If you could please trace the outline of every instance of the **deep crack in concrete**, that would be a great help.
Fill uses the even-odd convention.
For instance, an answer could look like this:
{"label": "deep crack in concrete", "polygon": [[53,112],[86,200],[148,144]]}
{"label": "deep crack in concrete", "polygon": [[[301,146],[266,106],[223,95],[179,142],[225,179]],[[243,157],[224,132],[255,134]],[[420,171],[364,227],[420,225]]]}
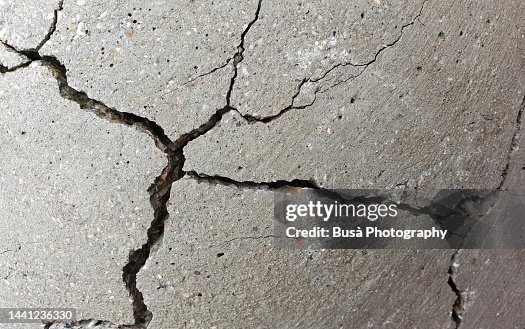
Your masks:
{"label": "deep crack in concrete", "polygon": [[[165,222],[169,215],[167,209],[167,203],[169,199],[173,182],[182,178],[186,174],[182,171],[185,160],[183,149],[191,141],[205,134],[216,126],[224,114],[235,109],[229,106],[229,101],[237,73],[237,66],[243,58],[245,36],[253,24],[257,21],[263,0],[258,3],[255,17],[243,32],[238,50],[233,58],[234,72],[227,97],[227,106],[218,110],[209,118],[207,122],[187,133],[183,134],[173,142],[166,135],[161,127],[155,122],[143,117],[130,113],[122,112],[110,107],[98,100],[89,97],[84,91],[80,91],[70,86],[67,79],[67,69],[55,56],[41,56],[39,50],[51,37],[55,31],[58,17],[58,12],[63,9],[63,0],[59,4],[59,8],[54,11],[54,21],[47,35],[36,48],[23,50],[19,50],[7,44],[6,45],[9,49],[27,57],[28,62],[5,72],[28,66],[33,62],[40,62],[49,69],[57,82],[60,94],[64,98],[77,103],[82,110],[92,112],[104,120],[134,127],[152,137],[157,147],[167,155],[168,164],[148,190],[150,197],[150,202],[154,212],[154,218],[147,232],[147,240],[139,249],[130,251],[128,263],[123,267],[123,280],[129,293],[133,300],[134,324],[119,324],[118,327],[132,329],[147,328],[153,316],[145,304],[142,294],[137,287],[137,275],[151,255],[151,251],[162,241],[164,234]],[[73,325],[116,325],[104,320],[83,319],[73,323]],[[45,328],[49,328],[56,322],[46,323]],[[289,185],[294,183],[287,184],[283,182],[277,184]]]}
{"label": "deep crack in concrete", "polygon": [[[131,325],[119,325],[119,328],[146,328],[153,315],[144,303],[142,294],[136,287],[136,276],[150,256],[151,251],[163,238],[165,221],[169,215],[166,207],[170,194],[173,182],[180,179],[186,175],[197,180],[215,184],[232,185],[242,189],[266,189],[307,188],[320,189],[313,182],[301,180],[266,182],[238,182],[226,177],[210,176],[192,171],[183,172],[185,158],[183,149],[188,143],[205,134],[216,126],[226,112],[237,111],[246,121],[269,123],[291,110],[307,108],[315,103],[317,92],[325,92],[336,85],[347,81],[342,81],[323,90],[316,89],[312,103],[302,106],[295,107],[294,102],[301,92],[303,86],[307,83],[316,83],[322,81],[331,72],[341,67],[350,66],[364,68],[359,74],[348,79],[357,77],[376,61],[382,52],[396,45],[401,39],[405,29],[414,24],[421,16],[427,0],[423,3],[419,13],[411,22],[402,26],[400,36],[391,43],[379,49],[372,60],[366,63],[341,63],[334,66],[317,79],[303,79],[299,84],[290,105],[275,115],[260,118],[242,114],[229,103],[238,72],[238,65],[244,58],[244,43],[246,35],[259,18],[262,0],[258,4],[254,19],[248,25],[241,35],[241,39],[237,53],[223,65],[193,79],[194,80],[226,67],[232,60],[234,67],[234,71],[226,98],[226,106],[210,117],[208,121],[197,128],[180,136],[176,141],[172,142],[165,134],[162,128],[153,121],[130,113],[120,112],[95,99],[89,98],[85,92],[76,90],[68,85],[66,69],[55,56],[40,56],[39,51],[55,32],[59,12],[63,9],[63,0],[54,11],[53,23],[44,39],[34,49],[18,50],[6,44],[11,49],[29,58],[29,61],[10,69],[0,66],[0,73],[12,72],[28,66],[35,61],[40,61],[50,69],[57,81],[61,96],[78,104],[81,109],[89,111],[106,120],[134,127],[150,135],[159,149],[167,155],[168,164],[148,190],[151,204],[154,210],[154,218],[147,232],[147,242],[139,249],[130,252],[128,264],[123,268],[123,279],[133,300],[135,323]],[[459,290],[454,280],[455,274],[459,265],[456,260],[459,250],[455,251],[451,261],[448,283],[457,297],[452,310],[452,317],[456,324],[456,328],[460,328],[465,304],[465,294]],[[516,149],[521,127],[525,103],[525,98],[518,115],[507,164],[502,174],[502,180],[499,189],[504,187],[511,160]],[[98,325],[111,323],[101,320],[78,320],[76,325]],[[47,323],[46,328],[50,327],[53,323]]]}
{"label": "deep crack in concrete", "polygon": [[459,254],[459,250],[460,249],[456,250],[451,258],[451,264],[448,271],[449,277],[447,282],[453,292],[456,296],[456,300],[452,306],[451,315],[452,319],[456,325],[455,329],[460,329],[462,324],[463,316],[465,310],[466,298],[465,292],[459,290],[455,282],[455,275],[459,266],[459,262],[456,260]]}

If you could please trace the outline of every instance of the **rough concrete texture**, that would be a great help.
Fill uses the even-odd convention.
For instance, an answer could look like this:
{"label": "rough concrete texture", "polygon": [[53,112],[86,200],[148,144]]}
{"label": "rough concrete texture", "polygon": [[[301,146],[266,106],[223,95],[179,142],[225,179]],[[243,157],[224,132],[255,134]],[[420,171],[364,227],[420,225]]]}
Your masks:
{"label": "rough concrete texture", "polygon": [[24,56],[19,54],[15,51],[4,44],[0,42],[0,73],[5,73],[29,62],[29,60]]}
{"label": "rough concrete texture", "polygon": [[0,2],[0,40],[9,44],[17,49],[39,49],[45,43],[46,37],[54,27],[53,22],[55,19],[55,10],[59,10],[63,0],[50,0],[38,2],[32,1],[4,0]]}
{"label": "rough concrete texture", "polygon": [[[0,137],[3,153],[0,164],[0,307],[27,306],[77,307],[79,321],[71,325],[49,323],[46,328],[328,328],[523,328],[523,251],[386,250],[364,251],[290,250],[276,248],[272,237],[272,190],[307,188],[405,187],[410,188],[495,188],[523,198],[525,154],[522,124],[525,105],[525,26],[523,1],[468,0],[366,1],[281,1],[265,0],[205,2],[73,0],[41,2],[0,0]],[[508,210],[504,198],[493,209]]]}
{"label": "rough concrete texture", "polygon": [[[354,78],[345,76],[346,67],[340,66],[328,73],[326,78],[317,82],[314,91],[318,90],[315,103],[303,109],[292,109],[270,121],[261,122],[245,120],[233,111],[214,130],[193,142],[186,149],[187,159],[185,169],[213,175],[227,176],[237,180],[262,181],[297,178],[314,181],[326,187],[392,187],[398,185],[440,187],[495,188],[500,183],[515,125],[515,120],[524,97],[525,70],[524,43],[525,24],[518,16],[523,5],[488,1],[478,1],[443,3],[429,0],[413,24],[397,33],[399,41],[377,54],[376,47],[371,49],[369,57],[377,59]],[[268,79],[254,86],[253,90],[267,85],[280,83],[280,79]],[[292,62],[280,68],[283,74],[296,70]],[[267,70],[269,66],[256,66],[250,70]],[[249,105],[257,109],[260,102],[250,100]]]}
{"label": "rough concrete texture", "polygon": [[333,67],[342,63],[360,66],[372,61],[378,51],[397,40],[405,27],[412,22],[421,10],[422,0],[408,2],[390,1],[373,2],[367,1],[355,1],[350,4],[343,1],[332,0],[319,2],[283,1],[264,1],[256,24],[245,37],[246,48],[245,55],[246,60],[240,64],[240,71],[232,98],[232,105],[239,109],[242,113],[260,117],[274,115],[292,103],[293,97],[304,81],[312,81],[320,79]]}
{"label": "rough concrete texture", "polygon": [[349,328],[349,324],[356,328],[372,327],[453,328],[454,324],[450,316],[450,306],[455,301],[446,282],[451,251],[369,251],[304,251],[274,248],[272,241],[273,192],[266,190],[240,190],[233,186],[215,186],[182,179],[174,184],[169,210],[172,217],[167,224],[162,247],[148,261],[138,277],[138,283],[149,309],[156,315],[149,328]]}
{"label": "rough concrete texture", "polygon": [[522,328],[525,321],[525,315],[522,311],[525,307],[525,300],[523,292],[523,280],[525,280],[525,272],[523,268],[525,257],[523,250],[516,251],[506,250],[461,250],[456,256],[453,268],[454,272],[453,278],[460,295],[459,302],[459,314],[461,318],[461,329],[511,328],[516,329]]}
{"label": "rough concrete texture", "polygon": [[131,128],[97,119],[94,115],[81,111],[76,104],[61,97],[55,80],[48,68],[36,63],[28,67],[0,76],[0,138],[5,146],[0,161],[0,183],[2,190],[0,201],[0,307],[76,307],[80,319],[100,318],[117,323],[134,323],[132,301],[122,277],[122,269],[128,262],[129,251],[140,248],[145,238],[145,232],[154,216],[149,199],[148,188],[162,171],[165,161],[163,154],[157,150],[149,137]]}
{"label": "rough concrete texture", "polygon": [[164,128],[169,136],[174,138],[202,124],[218,109],[224,107],[233,71],[233,57],[240,43],[242,30],[253,18],[256,7],[256,1],[217,1],[212,3],[199,1],[176,2],[154,1],[146,3],[139,1],[101,1],[78,1],[65,6],[60,16],[56,31],[43,49],[41,54],[57,56],[68,69],[68,76],[71,86],[87,92],[89,96],[102,101],[108,105],[152,119]]}
{"label": "rough concrete texture", "polygon": [[[455,309],[462,329],[507,328],[522,329],[525,322],[525,300],[523,292],[523,282],[525,278],[525,272],[523,268],[525,254],[523,250],[458,250],[454,256],[451,268],[451,279],[458,298]],[[522,133],[521,124],[522,117],[520,116],[517,125],[516,132],[513,139],[506,179],[502,183],[511,194],[500,202],[503,206],[496,204],[494,213],[501,209],[502,216],[489,216],[487,220],[493,223],[497,228],[499,223],[504,222],[509,218],[508,212],[519,211],[523,214],[525,207],[523,200],[525,193],[525,134]],[[512,232],[501,232],[505,235],[501,239],[523,239],[522,222],[517,222],[512,225],[504,225]],[[525,103],[520,111],[525,111]]]}

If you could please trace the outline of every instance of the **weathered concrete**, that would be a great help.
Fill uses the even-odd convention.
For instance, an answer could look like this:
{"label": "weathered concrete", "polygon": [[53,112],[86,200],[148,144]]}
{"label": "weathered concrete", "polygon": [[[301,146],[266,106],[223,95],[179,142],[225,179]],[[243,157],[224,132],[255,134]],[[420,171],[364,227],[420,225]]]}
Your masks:
{"label": "weathered concrete", "polygon": [[[269,122],[247,122],[234,112],[227,116],[216,129],[193,142],[186,148],[187,160],[185,168],[210,175],[227,176],[237,180],[266,181],[297,178],[314,181],[326,187],[390,187],[401,185],[437,188],[442,187],[493,188],[499,185],[515,126],[515,119],[524,97],[525,76],[521,72],[525,69],[524,42],[525,25],[516,10],[522,3],[475,1],[446,3],[429,1],[414,24],[405,28],[399,41],[380,52],[375,61],[355,78],[345,76],[346,66],[340,66],[309,88],[317,92],[315,104],[304,109],[293,109]],[[288,67],[282,67],[283,74],[295,69],[290,63]],[[269,68],[256,66],[252,71]],[[260,102],[249,102],[253,107]]]}
{"label": "weathered concrete", "polygon": [[303,251],[274,248],[272,239],[273,193],[269,191],[239,190],[235,187],[215,186],[183,179],[174,184],[169,210],[172,217],[167,225],[162,246],[149,260],[138,276],[138,284],[145,297],[145,302],[155,315],[149,328],[292,328],[329,328],[372,327],[376,328],[407,327],[454,328],[450,313],[454,298],[447,283],[447,272],[452,251]]}
{"label": "weathered concrete", "polygon": [[76,307],[79,319],[102,319],[121,324],[134,322],[131,300],[122,278],[122,270],[128,261],[129,252],[140,247],[146,240],[145,232],[154,216],[149,201],[148,189],[166,164],[165,158],[148,136],[125,126],[104,121],[89,113],[80,110],[76,104],[61,97],[55,79],[47,68],[36,64],[0,76],[0,130],[3,154],[0,160],[0,219],[0,307]]}
{"label": "weathered concrete", "polygon": [[[202,124],[218,109],[226,106],[226,97],[233,74],[233,57],[241,40],[241,34],[248,23],[255,17],[256,1],[179,2],[154,1],[146,3],[139,1],[129,1],[123,2],[99,0],[67,3],[63,10],[55,32],[42,51],[42,55],[55,55],[68,69],[68,78],[72,87],[85,91],[88,95],[122,111],[130,112],[152,119],[164,128],[168,135],[174,138]],[[209,73],[221,66],[225,68]]]}
{"label": "weathered concrete", "polygon": [[[510,189],[516,198],[523,197],[525,155],[522,129],[525,83],[525,24],[521,15],[525,8],[523,1],[451,1],[421,0],[405,3],[383,0],[346,3],[335,1],[300,2],[265,0],[206,2],[84,0],[38,3],[0,0],[0,137],[4,145],[0,168],[0,306],[77,306],[80,320],[73,328],[114,328],[137,321],[135,329],[144,329],[133,310],[145,315],[139,290],[129,297],[121,274],[137,271],[148,258],[138,277],[138,286],[153,317],[149,328],[288,328],[393,328],[519,328],[523,327],[522,251],[459,251],[451,263],[452,251],[306,251],[278,249],[272,242],[272,193],[257,183],[288,180],[298,186],[317,185],[330,188],[383,187],[450,188],[454,187]],[[196,184],[194,172],[173,185],[166,215],[164,207],[172,179],[180,178],[183,169],[202,174],[206,183]],[[167,162],[154,143],[169,156],[169,165],[155,185],[155,215],[150,204],[148,189]],[[487,218],[497,220],[497,211],[521,212],[506,199],[496,205]],[[106,120],[143,127],[141,132]],[[129,252],[143,246],[139,253],[128,264]],[[80,112],[79,105],[102,116]],[[424,225],[432,224],[426,216],[420,218]],[[54,323],[53,329],[68,327]]]}

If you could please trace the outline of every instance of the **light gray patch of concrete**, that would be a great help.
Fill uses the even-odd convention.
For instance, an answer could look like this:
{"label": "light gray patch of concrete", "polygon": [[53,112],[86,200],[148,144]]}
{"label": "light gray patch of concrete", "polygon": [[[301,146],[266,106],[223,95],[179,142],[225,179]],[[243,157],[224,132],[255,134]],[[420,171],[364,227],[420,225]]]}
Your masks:
{"label": "light gray patch of concrete", "polygon": [[0,307],[77,307],[77,317],[81,319],[102,319],[121,324],[134,322],[131,300],[122,278],[122,269],[127,262],[130,250],[137,249],[144,243],[146,231],[154,216],[149,200],[148,189],[165,165],[165,158],[147,135],[125,126],[105,121],[79,109],[76,103],[63,99],[59,94],[57,82],[46,67],[33,63],[28,67],[0,76],[0,127],[3,155],[0,159],[0,184],[2,188],[0,199]]}
{"label": "light gray patch of concrete", "polygon": [[150,257],[138,276],[138,285],[144,295],[145,302],[154,315],[149,328],[292,328],[329,328],[364,327],[453,328],[450,310],[455,297],[446,283],[451,251],[305,251],[276,248],[272,240],[273,193],[265,190],[240,190],[235,187],[212,185],[183,179],[174,183],[169,207],[170,217],[161,248]]}
{"label": "light gray patch of concrete", "polygon": [[525,306],[523,282],[525,278],[525,273],[523,266],[525,259],[525,252],[521,250],[462,250],[458,253],[454,279],[455,283],[464,296],[462,302],[463,314],[460,329],[470,329],[507,328],[518,329],[523,328],[525,317],[523,310]]}
{"label": "light gray patch of concrete", "polygon": [[226,97],[234,71],[231,60],[241,42],[241,34],[254,17],[257,6],[257,1],[216,1],[212,3],[200,1],[170,2],[156,0],[145,3],[141,1],[112,1],[99,0],[69,2],[65,4],[55,33],[42,49],[41,54],[56,56],[68,69],[68,81],[72,87],[86,92],[89,96],[121,111],[130,112],[154,120],[165,129],[167,135],[174,139],[179,135],[189,131],[205,122],[218,109],[226,106]]}
{"label": "light gray patch of concrete", "polygon": [[320,185],[331,188],[386,187],[403,186],[441,188],[495,188],[500,183],[515,126],[515,120],[524,96],[525,77],[521,73],[525,68],[523,37],[525,28],[516,8],[523,3],[473,1],[444,3],[430,0],[413,25],[406,28],[399,41],[379,54],[376,61],[355,77],[345,75],[347,67],[337,67],[316,83],[316,102],[304,109],[292,109],[268,122],[248,122],[234,112],[227,115],[215,129],[189,144],[187,148],[185,169],[212,175],[226,176],[241,181],[264,181],[300,179],[313,180]]}
{"label": "light gray patch of concrete", "polygon": [[0,69],[10,70],[15,68],[28,62],[29,60],[28,58],[22,55],[11,49],[2,43],[0,41]]}
{"label": "light gray patch of concrete", "polygon": [[23,49],[36,49],[46,37],[54,21],[54,12],[59,6],[60,0],[55,0],[43,1],[39,2],[22,0],[5,0],[0,2],[0,40],[9,44],[20,50]]}
{"label": "light gray patch of concrete", "polygon": [[303,80],[315,80],[321,78],[332,67],[344,63],[363,64],[373,60],[377,51],[398,39],[403,27],[411,22],[420,10],[424,0],[407,2],[391,1],[354,1],[350,3],[333,0],[318,2],[287,1],[263,0],[259,18],[246,37],[244,60],[239,66],[239,72],[232,97],[232,106],[237,108],[244,114],[260,117],[274,115],[291,104],[294,96]]}

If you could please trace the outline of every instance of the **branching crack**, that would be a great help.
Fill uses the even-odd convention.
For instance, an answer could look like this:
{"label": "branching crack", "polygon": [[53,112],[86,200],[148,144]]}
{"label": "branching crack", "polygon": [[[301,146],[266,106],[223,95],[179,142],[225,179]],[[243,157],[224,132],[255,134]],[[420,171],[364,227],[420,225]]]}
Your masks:
{"label": "branching crack", "polygon": [[[133,300],[134,324],[126,324],[118,325],[119,328],[141,329],[147,328],[153,316],[145,304],[142,294],[137,287],[137,275],[151,255],[151,251],[161,243],[164,235],[165,222],[168,217],[167,203],[170,195],[173,182],[180,179],[184,176],[183,168],[185,160],[183,149],[191,141],[201,136],[210,130],[221,120],[223,115],[234,109],[228,106],[218,110],[209,119],[206,123],[188,133],[183,134],[174,142],[169,139],[158,124],[146,118],[130,113],[117,111],[98,100],[89,97],[85,92],[77,90],[68,84],[66,67],[54,56],[41,56],[39,50],[50,38],[55,31],[59,12],[63,6],[63,1],[61,1],[59,7],[55,12],[54,23],[45,39],[34,49],[18,50],[10,45],[6,45],[9,49],[27,57],[29,61],[23,65],[27,66],[36,61],[40,62],[50,70],[58,83],[59,92],[62,97],[78,104],[81,109],[94,113],[99,117],[108,121],[134,127],[152,137],[157,147],[167,155],[168,163],[162,173],[149,188],[150,202],[154,212],[154,218],[147,232],[147,241],[138,249],[130,252],[128,262],[123,269],[123,280],[129,293]],[[237,54],[233,58],[235,69],[227,99],[228,104],[237,72],[236,66],[242,59],[244,48],[244,37],[258,18],[261,6],[261,1],[259,1],[255,17],[243,32]],[[108,324],[115,326],[109,322],[100,320],[79,320],[73,325],[97,325]],[[49,328],[55,323],[47,323],[45,328]]]}
{"label": "branching crack", "polygon": [[[355,63],[349,62],[336,64],[326,71],[319,78],[304,78],[299,84],[295,94],[293,95],[289,106],[281,110],[276,114],[264,117],[241,114],[245,119],[251,122],[259,121],[257,122],[268,123],[273,121],[292,110],[303,110],[311,106],[316,102],[318,93],[324,93],[338,85],[357,78],[371,65],[376,62],[379,57],[385,50],[393,47],[401,40],[404,33],[407,28],[415,24],[423,14],[424,7],[428,0],[425,0],[422,4],[418,13],[409,23],[403,25],[399,35],[395,40],[388,44],[384,45],[378,50],[370,61],[363,63]],[[346,66],[350,66],[356,68],[362,68],[358,74],[352,75],[348,78],[338,82],[322,90],[320,86],[315,87],[314,90],[313,101],[308,104],[300,106],[295,106],[295,101],[302,91],[302,89],[307,83],[312,84],[318,83],[325,79],[332,71]],[[235,78],[237,73],[235,72]]]}
{"label": "branching crack", "polygon": [[246,36],[252,27],[258,20],[261,9],[262,4],[262,0],[259,0],[255,14],[253,19],[249,22],[247,26],[241,34],[241,40],[237,48],[237,52],[233,55],[233,68],[234,72],[230,82],[230,85],[226,97],[226,107],[231,107],[231,97],[238,74],[238,65],[243,61],[244,57],[244,52],[245,50],[244,45]]}
{"label": "branching crack", "polygon": [[[133,300],[134,324],[122,324],[117,327],[124,328],[139,329],[147,327],[152,318],[152,314],[145,305],[142,294],[137,287],[137,275],[148,259],[152,249],[161,242],[164,232],[164,222],[168,218],[167,203],[170,196],[172,183],[183,176],[182,168],[184,161],[181,148],[176,148],[174,144],[166,135],[161,127],[153,121],[130,113],[117,111],[98,100],[90,98],[85,92],[77,90],[68,84],[65,66],[55,57],[49,56],[41,56],[36,50],[23,50],[18,53],[28,57],[31,62],[37,61],[49,69],[57,82],[60,95],[64,98],[78,104],[80,108],[93,113],[104,120],[134,127],[140,131],[151,136],[158,148],[166,154],[168,162],[162,173],[149,188],[150,202],[154,212],[154,218],[147,232],[147,241],[138,249],[130,252],[128,262],[123,269],[123,280],[129,293]],[[110,322],[98,320],[82,320],[76,324],[91,323],[95,322],[103,324]],[[47,323],[49,328],[53,323]]]}
{"label": "branching crack", "polygon": [[15,48],[8,44],[0,40],[0,44],[4,46],[7,51],[16,54],[21,57],[23,57],[20,64],[17,65],[12,67],[5,67],[7,66],[0,65],[0,74],[3,74],[16,71],[16,70],[27,67],[31,64],[31,60],[30,60],[18,52]]}

